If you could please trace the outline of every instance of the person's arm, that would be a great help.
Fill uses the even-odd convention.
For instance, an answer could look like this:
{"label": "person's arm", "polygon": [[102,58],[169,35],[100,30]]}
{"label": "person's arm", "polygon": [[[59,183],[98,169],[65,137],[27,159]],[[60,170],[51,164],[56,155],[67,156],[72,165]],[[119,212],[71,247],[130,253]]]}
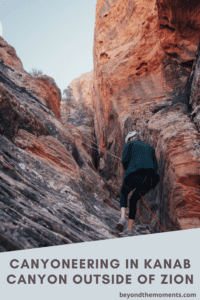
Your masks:
{"label": "person's arm", "polygon": [[130,145],[131,147],[130,143],[127,143],[124,148],[122,156],[122,163],[125,171],[127,169],[130,161]]}

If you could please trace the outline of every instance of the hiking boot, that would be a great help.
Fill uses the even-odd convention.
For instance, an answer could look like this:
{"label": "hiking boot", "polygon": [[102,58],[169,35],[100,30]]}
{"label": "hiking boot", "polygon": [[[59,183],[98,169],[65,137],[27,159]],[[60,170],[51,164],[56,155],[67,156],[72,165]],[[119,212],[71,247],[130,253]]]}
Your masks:
{"label": "hiking boot", "polygon": [[125,224],[126,223],[126,219],[123,217],[121,217],[118,222],[116,228],[118,230],[122,232]]}

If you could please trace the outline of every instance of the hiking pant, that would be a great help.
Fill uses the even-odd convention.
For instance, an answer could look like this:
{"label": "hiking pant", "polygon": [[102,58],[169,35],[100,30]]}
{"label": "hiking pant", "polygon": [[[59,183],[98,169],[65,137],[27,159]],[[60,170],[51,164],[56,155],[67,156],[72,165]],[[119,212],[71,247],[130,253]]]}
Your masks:
{"label": "hiking pant", "polygon": [[123,207],[127,207],[127,201],[128,195],[131,191],[135,189],[129,201],[129,219],[135,219],[137,201],[141,198],[140,194],[143,196],[147,193],[152,189],[152,172],[153,171],[149,170],[144,171],[140,172],[137,172],[137,174],[130,174],[128,177],[124,178],[121,190],[120,199],[120,206]]}

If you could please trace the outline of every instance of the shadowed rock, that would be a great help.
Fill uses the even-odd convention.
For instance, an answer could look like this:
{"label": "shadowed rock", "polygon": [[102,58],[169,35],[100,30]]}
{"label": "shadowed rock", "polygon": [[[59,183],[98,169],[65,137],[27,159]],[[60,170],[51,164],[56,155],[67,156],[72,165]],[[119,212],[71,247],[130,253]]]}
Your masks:
{"label": "shadowed rock", "polygon": [[[57,100],[53,97],[49,97],[50,105],[44,104],[43,95],[37,88],[37,78],[30,78],[35,91],[27,90],[26,82],[16,80],[16,73],[20,70],[23,78],[28,76],[23,69],[19,59],[13,50],[12,59],[13,76],[9,76],[8,70],[9,56],[5,61],[1,60],[0,65],[1,76],[0,93],[0,216],[0,243],[1,251],[6,251],[64,244],[119,237],[118,232],[114,229],[120,215],[119,204],[110,194],[105,183],[96,170],[91,157],[82,143],[82,138],[79,131],[69,123],[63,126],[52,111]],[[5,59],[4,50],[10,47],[1,38],[1,43],[7,46],[1,49],[1,58]],[[54,81],[48,81],[45,89],[56,88]]]}

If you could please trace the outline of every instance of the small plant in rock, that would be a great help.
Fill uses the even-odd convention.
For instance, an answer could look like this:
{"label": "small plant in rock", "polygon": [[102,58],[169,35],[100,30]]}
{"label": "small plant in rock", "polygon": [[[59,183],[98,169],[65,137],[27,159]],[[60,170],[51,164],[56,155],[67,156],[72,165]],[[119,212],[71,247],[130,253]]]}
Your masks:
{"label": "small plant in rock", "polygon": [[63,90],[63,95],[67,98],[72,96],[72,90],[69,85],[67,88]]}
{"label": "small plant in rock", "polygon": [[42,76],[43,75],[43,71],[41,70],[35,69],[37,68],[32,68],[31,72],[30,70],[30,75],[36,78]]}

